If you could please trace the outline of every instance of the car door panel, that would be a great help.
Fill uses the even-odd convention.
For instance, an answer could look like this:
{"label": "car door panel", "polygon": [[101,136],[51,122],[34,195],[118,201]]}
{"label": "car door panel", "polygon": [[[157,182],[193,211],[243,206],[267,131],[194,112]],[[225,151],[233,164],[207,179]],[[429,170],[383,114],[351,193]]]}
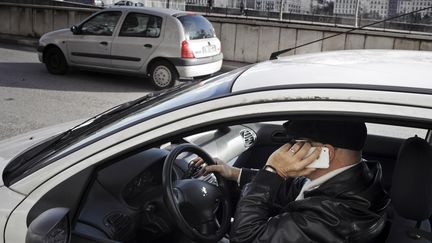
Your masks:
{"label": "car door panel", "polygon": [[71,36],[67,43],[69,60],[76,65],[86,65],[102,67],[111,67],[111,55],[110,57],[111,48],[114,38],[114,32],[121,15],[121,11],[107,11],[97,15],[80,25],[79,29],[80,33],[75,35]]}
{"label": "car door panel", "polygon": [[72,63],[79,65],[87,65],[107,67],[111,66],[110,49],[112,42],[112,37],[108,38],[107,37],[93,36],[75,36],[68,42],[69,58]]}
{"label": "car door panel", "polygon": [[157,16],[150,15],[142,13],[136,13],[132,12],[127,15],[121,26],[118,37],[113,42],[111,51],[112,59],[112,64],[114,68],[133,70],[137,70],[141,68],[147,60],[158,47],[163,38],[162,27],[162,18]]}

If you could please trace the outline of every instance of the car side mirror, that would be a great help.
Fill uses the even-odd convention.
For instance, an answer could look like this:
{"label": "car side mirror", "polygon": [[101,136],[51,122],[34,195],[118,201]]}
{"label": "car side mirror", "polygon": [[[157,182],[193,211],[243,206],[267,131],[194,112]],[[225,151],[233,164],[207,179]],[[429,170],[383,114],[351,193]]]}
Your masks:
{"label": "car side mirror", "polygon": [[70,28],[71,31],[74,35],[79,34],[80,31],[78,27],[74,25]]}
{"label": "car side mirror", "polygon": [[62,242],[69,243],[71,238],[71,227],[68,214],[70,210],[67,208],[53,208],[44,212],[34,219],[28,228],[26,238],[26,243],[32,243],[55,242]]}

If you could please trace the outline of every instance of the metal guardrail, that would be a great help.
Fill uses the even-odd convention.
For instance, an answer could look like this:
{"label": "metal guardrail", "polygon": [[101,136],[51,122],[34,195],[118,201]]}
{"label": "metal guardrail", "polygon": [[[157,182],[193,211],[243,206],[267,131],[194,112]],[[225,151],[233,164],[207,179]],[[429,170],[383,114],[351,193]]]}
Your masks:
{"label": "metal guardrail", "polygon": [[[213,14],[229,16],[238,16],[246,18],[257,17],[264,18],[270,20],[280,20],[280,13],[276,11],[261,11],[252,9],[228,8],[213,7],[210,9],[209,7],[200,5],[193,5],[189,4],[185,6],[187,11],[204,13],[210,16]],[[281,21],[295,22],[298,21],[316,24],[324,24],[331,25],[335,27],[355,27],[355,18],[343,15],[306,14],[283,12]],[[418,23],[415,21],[420,21],[418,17],[418,13],[414,13],[411,15],[401,17],[402,20],[385,21],[377,25],[374,25],[374,29],[379,29],[382,31],[389,31],[398,30],[410,33],[417,33],[415,34],[423,33],[432,34],[432,17],[430,18],[428,23]],[[381,20],[377,19],[372,19],[358,18],[358,26],[363,26],[368,25]]]}

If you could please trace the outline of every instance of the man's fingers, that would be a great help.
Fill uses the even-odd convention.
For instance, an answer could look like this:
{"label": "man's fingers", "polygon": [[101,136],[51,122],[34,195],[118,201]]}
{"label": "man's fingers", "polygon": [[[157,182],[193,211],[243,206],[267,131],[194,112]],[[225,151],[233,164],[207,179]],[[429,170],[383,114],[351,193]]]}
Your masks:
{"label": "man's fingers", "polygon": [[313,150],[313,153],[308,156],[304,158],[300,162],[301,165],[305,167],[310,164],[317,159],[318,159],[319,156],[321,152],[322,147],[321,149],[321,147],[317,147],[316,147],[314,152]]}
{"label": "man's fingers", "polygon": [[306,142],[307,143],[303,143],[301,147],[295,154],[295,156],[299,159],[303,159],[307,154],[312,146],[311,144]]}
{"label": "man's fingers", "polygon": [[210,165],[205,167],[205,171],[204,175],[206,175],[212,172],[216,172],[221,173],[223,172],[223,165]]}
{"label": "man's fingers", "polygon": [[201,166],[204,162],[204,161],[201,157],[197,157],[193,159],[189,162],[192,164],[197,167]]}
{"label": "man's fingers", "polygon": [[294,144],[287,143],[283,145],[277,150],[282,151],[288,151],[293,145]]}
{"label": "man's fingers", "polygon": [[197,178],[205,175],[206,173],[206,172],[205,168],[201,168],[199,172],[196,174],[195,178]]}

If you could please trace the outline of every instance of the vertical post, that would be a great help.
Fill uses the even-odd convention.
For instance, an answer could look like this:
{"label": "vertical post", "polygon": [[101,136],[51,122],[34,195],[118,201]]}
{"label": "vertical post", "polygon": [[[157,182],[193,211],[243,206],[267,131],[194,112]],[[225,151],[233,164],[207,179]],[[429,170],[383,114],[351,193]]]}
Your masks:
{"label": "vertical post", "polygon": [[410,16],[411,17],[410,24],[409,32],[411,33],[413,27],[414,13],[411,13]]}
{"label": "vertical post", "polygon": [[337,18],[337,14],[335,13],[333,13],[334,26],[336,27],[338,25],[336,24]]}
{"label": "vertical post", "polygon": [[280,9],[279,16],[279,20],[282,20],[283,18],[283,14],[284,4],[284,0],[280,0]]}
{"label": "vertical post", "polygon": [[355,28],[358,28],[358,21],[359,13],[360,5],[359,7],[360,3],[360,0],[357,0],[356,3],[355,18]]}

